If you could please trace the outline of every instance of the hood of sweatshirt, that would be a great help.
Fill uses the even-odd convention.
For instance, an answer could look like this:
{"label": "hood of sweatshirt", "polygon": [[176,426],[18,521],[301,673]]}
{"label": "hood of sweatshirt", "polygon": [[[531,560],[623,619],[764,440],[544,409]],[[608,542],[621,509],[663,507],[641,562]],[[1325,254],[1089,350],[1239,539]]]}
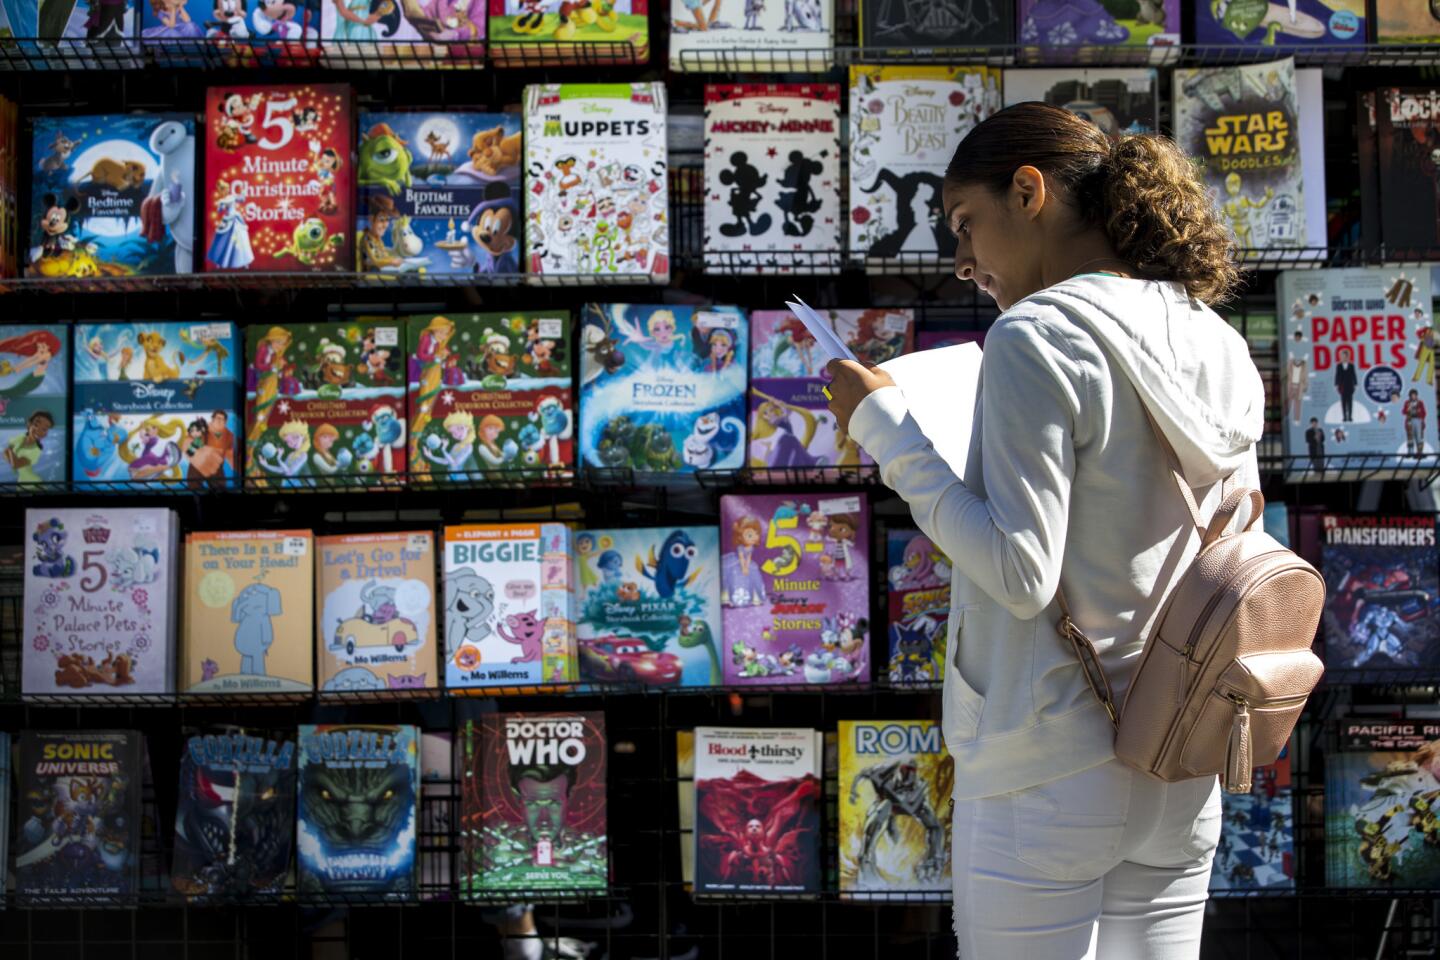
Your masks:
{"label": "hood of sweatshirt", "polygon": [[1209,307],[1191,300],[1181,285],[1100,275],[1075,277],[1033,294],[1023,302],[1050,302],[1084,325],[1129,379],[1148,410],[1176,452],[1187,481],[1196,488],[1210,485],[1235,470],[1264,432],[1264,387],[1244,339]]}

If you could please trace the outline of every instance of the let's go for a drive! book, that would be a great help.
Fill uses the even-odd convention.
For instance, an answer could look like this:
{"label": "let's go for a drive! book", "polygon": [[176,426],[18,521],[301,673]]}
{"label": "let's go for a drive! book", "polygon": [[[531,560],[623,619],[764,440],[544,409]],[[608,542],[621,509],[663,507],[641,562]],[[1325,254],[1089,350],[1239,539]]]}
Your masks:
{"label": "let's go for a drive! book", "polygon": [[0,337],[0,485],[61,483],[65,480],[68,444],[69,331],[63,325],[7,325]]}
{"label": "let's go for a drive! book", "polygon": [[1431,515],[1349,515],[1325,514],[1322,519],[1322,572],[1327,586],[1322,625],[1326,666],[1332,670],[1370,668],[1389,670],[1433,668],[1440,663],[1440,552],[1436,548],[1435,521]]}
{"label": "let's go for a drive! book", "polygon": [[301,893],[347,894],[388,899],[410,899],[416,891],[417,826],[420,785],[417,727],[405,725],[299,725],[297,840],[298,885]]}
{"label": "let's go for a drive! book", "polygon": [[466,722],[462,731],[461,834],[463,861],[459,882],[462,899],[477,899],[517,891],[602,892],[608,887],[607,802],[606,797],[607,743],[603,713],[602,712],[491,713]]}

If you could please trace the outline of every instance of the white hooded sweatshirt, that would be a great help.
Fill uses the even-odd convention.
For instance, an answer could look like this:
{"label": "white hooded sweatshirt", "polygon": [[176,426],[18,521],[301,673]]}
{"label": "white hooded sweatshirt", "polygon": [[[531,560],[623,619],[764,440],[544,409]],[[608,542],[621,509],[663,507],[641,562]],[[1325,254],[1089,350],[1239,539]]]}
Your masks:
{"label": "white hooded sweatshirt", "polygon": [[[1243,339],[1209,308],[1190,300],[1181,285],[1087,274],[1060,283],[1015,304],[998,319],[986,337],[971,443],[963,481],[936,454],[909,413],[899,388],[883,388],[864,399],[851,418],[850,435],[878,462],[885,482],[906,500],[918,525],[952,560],[954,571],[944,691],[944,736],[956,763],[956,799],[1004,794],[1078,772],[1113,759],[1114,732],[1068,642],[1057,634],[1056,591],[1062,580],[1076,622],[1095,643],[1121,704],[1149,628],[1173,582],[1198,550],[1199,540],[1144,411],[1148,410],[1175,450],[1206,517],[1219,505],[1221,480],[1233,472],[1241,486],[1259,486],[1254,446],[1263,429],[1264,391]],[[1246,506],[1235,522],[1248,522]]]}

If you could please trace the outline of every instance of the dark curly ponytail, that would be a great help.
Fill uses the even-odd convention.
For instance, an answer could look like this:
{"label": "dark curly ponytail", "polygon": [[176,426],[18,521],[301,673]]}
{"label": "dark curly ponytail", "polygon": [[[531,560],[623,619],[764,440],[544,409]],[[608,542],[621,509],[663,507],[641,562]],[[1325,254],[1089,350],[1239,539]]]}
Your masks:
{"label": "dark curly ponytail", "polygon": [[1043,172],[1053,189],[1057,184],[1085,221],[1103,228],[1120,258],[1133,265],[1143,277],[1180,282],[1193,298],[1213,305],[1226,299],[1238,280],[1233,236],[1217,215],[1211,197],[1184,153],[1170,139],[1150,134],[1125,136],[1115,143],[1090,122],[1066,110],[1038,102],[1025,102],[1002,110],[975,127],[959,145],[947,169],[945,181],[958,184],[978,183],[998,193],[1008,189],[1017,167],[1031,165]]}

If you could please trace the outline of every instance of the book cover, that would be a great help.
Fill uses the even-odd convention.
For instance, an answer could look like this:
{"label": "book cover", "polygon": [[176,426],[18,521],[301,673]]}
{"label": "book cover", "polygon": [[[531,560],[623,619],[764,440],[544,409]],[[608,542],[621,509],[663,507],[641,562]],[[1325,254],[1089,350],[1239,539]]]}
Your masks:
{"label": "book cover", "polygon": [[413,316],[408,320],[410,441],[410,483],[491,481],[573,477],[575,464],[571,324],[569,311],[500,313]]}
{"label": "book cover", "polygon": [[584,530],[575,535],[579,677],[585,680],[649,686],[714,686],[723,683],[719,535],[715,527]]}
{"label": "book cover", "polygon": [[520,171],[522,133],[520,115],[466,111],[436,112],[386,112],[360,112],[356,180],[358,188],[358,270],[388,274],[517,274],[521,272]]}
{"label": "book cover", "polygon": [[1326,668],[1398,670],[1435,667],[1440,661],[1440,554],[1436,549],[1435,521],[1431,515],[1399,516],[1325,514],[1322,519],[1323,541],[1321,570],[1327,587],[1322,624]]}
{"label": "book cover", "polygon": [[851,65],[849,76],[849,251],[852,261],[901,261],[907,266],[947,266],[953,263],[956,241],[945,218],[942,173],[960,142],[975,126],[1001,108],[1000,70],[987,67],[893,66]]}
{"label": "book cover", "polygon": [[1419,720],[1356,718],[1337,721],[1338,751],[1326,755],[1325,797],[1326,886],[1337,888],[1434,888],[1440,881],[1440,848],[1431,838],[1440,827],[1433,807],[1440,796],[1440,724]]}
{"label": "book cover", "polygon": [[116,277],[193,272],[196,165],[194,116],[187,113],[35,117],[31,166],[31,224],[27,241],[26,274],[33,277]]}
{"label": "book cover", "polygon": [[1018,0],[1019,39],[1022,44],[1037,44],[1044,47],[1124,45],[1146,47],[1178,46],[1181,38],[1181,0],[1079,0]]}
{"label": "book cover", "polygon": [[349,270],[354,262],[354,190],[351,91],[347,85],[304,84],[284,86],[221,86],[207,89],[205,114],[204,269],[208,271],[304,272]]}
{"label": "book cover", "polygon": [[954,768],[938,724],[927,720],[869,721],[838,721],[839,835],[840,891],[919,894],[947,900],[950,889],[950,802],[954,781]]}
{"label": "book cover", "polygon": [[760,0],[708,0],[670,0],[669,65],[673,71],[779,72],[791,73],[828,71],[833,64],[834,22],[833,0],[794,0],[790,3],[765,3]]}
{"label": "book cover", "polygon": [[570,565],[572,530],[562,523],[448,525],[444,531],[445,647],[445,684],[448,689],[482,688],[488,686],[563,682],[575,680],[575,608]]}
{"label": "book cover", "polygon": [[888,680],[893,685],[934,683],[943,680],[946,661],[951,587],[951,564],[948,558],[929,537],[914,529],[889,529],[886,534],[888,633]]}
{"label": "book cover", "polygon": [[233,50],[232,44],[237,42],[293,39],[315,39],[318,35],[318,18],[312,12],[306,24],[309,8],[286,3],[262,3],[257,0],[140,0],[140,34],[143,40],[161,41],[161,50],[188,66],[203,66],[203,43],[184,43],[180,41],[203,41]]}
{"label": "book cover", "polygon": [[[18,39],[40,37],[38,17],[39,0],[0,0],[0,33],[7,37]],[[25,44],[20,48],[28,51],[36,49],[35,44]],[[60,19],[62,27],[64,21]]]}
{"label": "book cover", "polygon": [[1151,68],[1090,69],[1008,69],[1004,71],[1004,105],[1008,107],[1022,102],[1037,101],[1060,107],[1091,121],[1113,139],[1129,134],[1158,131],[1158,71]]}
{"label": "book cover", "polygon": [[1247,795],[1222,792],[1223,825],[1210,882],[1210,890],[1230,890],[1295,889],[1295,841],[1290,749],[1288,744],[1274,764],[1254,769],[1251,790]]}
{"label": "book cover", "polygon": [[313,536],[309,530],[260,530],[222,532],[195,532],[186,535],[185,599],[180,692],[196,694],[293,693],[313,690],[314,610]]}
{"label": "book cover", "polygon": [[434,534],[428,531],[317,536],[317,594],[316,655],[318,688],[323,692],[384,691],[403,696],[406,691],[437,689],[435,565]]}
{"label": "book cover", "polygon": [[[500,64],[510,60],[518,65],[564,65],[569,64],[644,63],[648,58],[650,42],[648,28],[649,0],[571,0],[562,3],[552,11],[548,5],[528,0],[488,0],[488,34],[491,42],[489,52]],[[479,0],[470,0],[469,8],[484,14]]]}
{"label": "book cover", "polygon": [[127,897],[139,893],[141,789],[143,743],[139,732],[109,730],[60,732],[24,730],[19,735],[17,771],[18,810],[13,862],[16,893],[23,897],[60,901],[74,897]]}
{"label": "book cover", "polygon": [[676,756],[678,827],[677,834],[680,850],[682,884],[688,893],[693,891],[694,878],[695,828],[695,789],[694,784],[695,762],[695,739],[693,729],[683,729],[675,731],[676,745]]}
{"label": "book cover", "polygon": [[255,325],[248,327],[246,391],[246,478],[252,486],[399,486],[405,477],[407,458],[403,321],[387,317],[361,317],[342,323]]}
{"label": "book cover", "polygon": [[[750,362],[748,466],[787,470],[829,466],[855,466],[874,463],[837,425],[822,391],[826,382],[823,372],[827,357],[794,313],[786,311],[756,311],[751,314],[752,344]],[[878,364],[914,349],[914,317],[909,309],[876,308],[861,310],[818,309],[817,313],[862,361]]]}
{"label": "book cover", "polygon": [[175,893],[194,898],[216,897],[227,901],[277,897],[284,892],[289,873],[296,806],[296,745],[291,734],[229,726],[189,732],[182,749],[170,885]]}
{"label": "book cover", "polygon": [[[1237,44],[1268,47],[1364,45],[1367,41],[1366,0],[1288,0],[1288,6],[1284,3],[1270,3],[1266,0],[1222,4],[1195,3],[1195,43],[1206,45]],[[1410,6],[1419,8],[1426,4],[1411,1]]]}
{"label": "book cover", "polygon": [[725,646],[724,681],[739,685],[866,682],[870,679],[869,532],[869,511],[865,495],[762,494],[722,496],[720,503],[721,585]]}
{"label": "book cover", "polygon": [[1287,504],[1266,504],[1262,520],[1264,531],[1283,546],[1289,548],[1291,544],[1289,510]]}
{"label": "book cover", "polygon": [[836,273],[841,261],[840,85],[819,84],[712,84],[705,87],[704,171],[705,175],[704,237],[705,267],[710,273]]}
{"label": "book cover", "polygon": [[1386,249],[1398,257],[1415,256],[1425,258],[1440,245],[1440,188],[1436,187],[1437,165],[1435,152],[1440,143],[1440,92],[1433,88],[1388,88],[1375,91],[1376,154],[1380,231]]}
{"label": "book cover", "polygon": [[1381,44],[1411,44],[1440,42],[1440,8],[1435,4],[1417,3],[1412,0],[1374,0],[1375,40]]}
{"label": "book cover", "polygon": [[31,561],[25,568],[22,693],[29,695],[79,694],[94,695],[164,694],[174,691],[175,640],[178,566],[177,547],[178,518],[171,510],[158,508],[112,508],[102,504],[94,508],[26,510]]}
{"label": "book cover", "polygon": [[[12,762],[10,734],[0,731],[0,864],[8,865],[9,860],[11,769]],[[0,895],[7,893],[8,866],[4,869],[0,869]]]}
{"label": "book cover", "polygon": [[240,453],[236,439],[239,429],[239,346],[234,325],[226,320],[200,323],[158,322],[76,324],[72,354],[71,480],[75,488],[108,491],[149,487],[232,488],[239,485]]}
{"label": "book cover", "polygon": [[1289,468],[1310,480],[1333,479],[1339,472],[1326,458],[1349,457],[1353,466],[1357,454],[1376,455],[1364,461],[1368,468],[1403,467],[1406,455],[1434,454],[1437,440],[1433,409],[1435,397],[1434,344],[1430,271],[1381,267],[1281,272],[1277,285],[1277,303],[1282,319],[1280,330],[1280,374],[1286,451],[1294,459]]}
{"label": "book cover", "polygon": [[1307,242],[1294,61],[1288,58],[1259,64],[1205,68],[1177,68],[1174,72],[1174,131],[1176,143],[1195,160],[1223,221],[1233,230],[1239,251],[1305,247]]}
{"label": "book cover", "polygon": [[1361,247],[1376,249],[1381,245],[1380,174],[1378,160],[1378,138],[1377,91],[1361,91],[1356,97],[1356,114],[1355,133],[1359,180],[1360,214],[1359,237]]}
{"label": "book cover", "polygon": [[532,274],[630,274],[648,276],[654,284],[668,283],[670,268],[665,86],[660,83],[546,84],[525,87],[524,114],[526,251],[525,272]]}
{"label": "book cover", "polygon": [[591,468],[628,468],[641,473],[688,473],[708,469],[735,469],[743,465],[745,454],[745,398],[749,340],[747,318],[739,308],[726,306],[697,307],[591,303],[582,308],[580,338],[580,461]]}
{"label": "book cover", "polygon": [[462,738],[461,830],[465,863],[459,886],[462,898],[477,899],[511,891],[603,892],[607,889],[609,871],[606,816],[607,743],[602,712],[491,713],[465,723]]}
{"label": "book cover", "polygon": [[[22,22],[34,17],[37,28],[32,32],[15,35],[19,37],[31,36],[85,40],[93,43],[122,44],[138,53],[138,45],[135,41],[138,20],[136,0],[37,0],[13,2],[13,8],[28,7],[39,12],[28,15],[22,14],[18,19]],[[81,57],[78,50],[68,49],[74,63],[94,62]],[[127,66],[139,66],[125,61],[119,61]]]}
{"label": "book cover", "polygon": [[449,730],[432,731],[427,730],[420,733],[421,794],[418,861],[420,895],[423,900],[449,899],[453,876],[452,839],[457,836],[458,794],[454,762],[454,732]]}
{"label": "book cover", "polygon": [[389,900],[412,900],[416,892],[417,827],[420,787],[417,727],[405,725],[300,724],[299,731],[296,845],[299,893],[357,895]]}
{"label": "book cover", "polygon": [[70,344],[69,332],[64,325],[7,325],[0,337],[0,486],[19,484],[62,484],[66,478]]}
{"label": "book cover", "polygon": [[858,14],[859,41],[862,47],[891,47],[904,50],[937,46],[951,48],[984,47],[1014,43],[1014,5],[1007,0],[975,0],[969,3],[931,2],[918,6],[898,0],[860,0]]}
{"label": "book cover", "polygon": [[[18,247],[20,176],[19,160],[20,150],[19,106],[14,101],[0,95],[0,277],[9,278],[20,276],[21,268]],[[6,3],[0,0],[0,35],[21,36],[12,30],[7,34]]]}
{"label": "book cover", "polygon": [[695,732],[695,892],[697,896],[762,894],[772,892],[818,894],[821,878],[820,820],[821,758],[817,734],[813,729],[696,727]]}
{"label": "book cover", "polygon": [[332,0],[322,6],[320,34],[324,41],[327,65],[355,68],[357,59],[368,68],[396,69],[445,60],[449,55],[476,57],[483,56],[484,43],[465,43],[484,40],[487,20],[483,0]]}

